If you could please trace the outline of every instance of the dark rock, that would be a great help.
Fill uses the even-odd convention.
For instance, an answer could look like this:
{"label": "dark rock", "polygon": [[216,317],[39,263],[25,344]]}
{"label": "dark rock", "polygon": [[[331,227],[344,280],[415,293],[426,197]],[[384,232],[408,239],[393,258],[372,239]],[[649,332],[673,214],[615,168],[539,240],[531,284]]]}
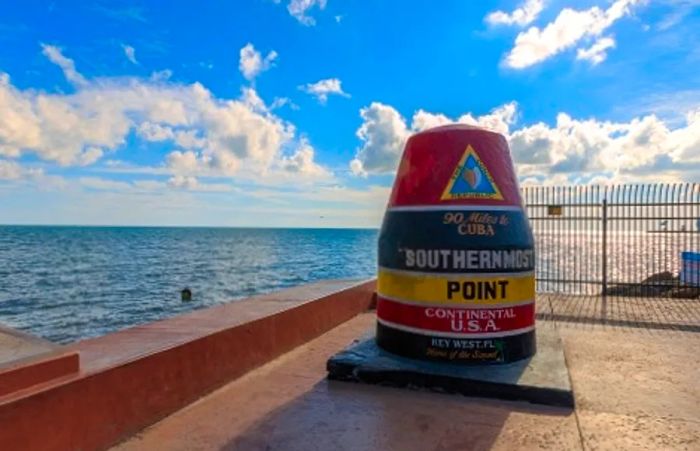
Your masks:
{"label": "dark rock", "polygon": [[693,299],[700,298],[700,287],[676,287],[669,290],[665,295],[672,298],[685,299]]}
{"label": "dark rock", "polygon": [[664,271],[659,273],[654,274],[648,277],[641,282],[643,284],[658,284],[662,283],[666,284],[670,284],[674,283],[677,279],[670,271]]}
{"label": "dark rock", "polygon": [[603,294],[611,296],[644,297],[685,297],[691,291],[678,291],[676,295],[672,296],[671,292],[679,288],[679,278],[669,271],[664,271],[652,275],[646,278],[638,284],[630,284],[610,285]]}
{"label": "dark rock", "polygon": [[635,284],[636,285],[613,285],[608,287],[604,294],[611,296],[644,297],[664,297],[670,287],[663,286]]}

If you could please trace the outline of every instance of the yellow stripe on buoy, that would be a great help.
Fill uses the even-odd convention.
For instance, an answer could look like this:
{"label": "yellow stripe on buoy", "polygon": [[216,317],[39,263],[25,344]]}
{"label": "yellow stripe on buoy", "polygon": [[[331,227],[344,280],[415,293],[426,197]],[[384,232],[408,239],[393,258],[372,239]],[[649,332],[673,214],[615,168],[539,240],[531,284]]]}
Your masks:
{"label": "yellow stripe on buoy", "polygon": [[394,299],[420,303],[421,302],[432,303],[485,305],[519,303],[535,300],[535,280],[533,272],[506,274],[443,274],[411,273],[407,271],[395,271],[380,269],[378,274],[377,289],[378,295]]}

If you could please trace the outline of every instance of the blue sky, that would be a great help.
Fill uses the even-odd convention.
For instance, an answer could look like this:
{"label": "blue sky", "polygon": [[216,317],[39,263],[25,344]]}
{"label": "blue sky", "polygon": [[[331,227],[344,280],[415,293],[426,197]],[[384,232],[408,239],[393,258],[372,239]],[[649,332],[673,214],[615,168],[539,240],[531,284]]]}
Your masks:
{"label": "blue sky", "polygon": [[184,2],[2,2],[0,20],[0,223],[170,225],[377,227],[404,141],[411,133],[449,122],[474,123],[506,134],[522,184],[605,183],[697,180],[700,166],[700,8],[699,0],[608,0],[586,1],[528,0],[479,2],[469,1],[254,0],[235,2],[203,1],[194,9]]}

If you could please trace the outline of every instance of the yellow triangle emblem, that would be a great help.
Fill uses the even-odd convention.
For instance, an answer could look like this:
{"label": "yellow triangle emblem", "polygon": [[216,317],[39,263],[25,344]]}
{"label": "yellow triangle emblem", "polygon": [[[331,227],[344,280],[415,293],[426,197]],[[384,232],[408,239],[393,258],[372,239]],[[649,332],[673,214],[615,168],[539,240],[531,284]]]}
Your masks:
{"label": "yellow triangle emblem", "polygon": [[503,200],[503,196],[487,168],[471,146],[470,144],[465,150],[463,155],[453,173],[441,197],[441,200],[474,199],[486,199]]}

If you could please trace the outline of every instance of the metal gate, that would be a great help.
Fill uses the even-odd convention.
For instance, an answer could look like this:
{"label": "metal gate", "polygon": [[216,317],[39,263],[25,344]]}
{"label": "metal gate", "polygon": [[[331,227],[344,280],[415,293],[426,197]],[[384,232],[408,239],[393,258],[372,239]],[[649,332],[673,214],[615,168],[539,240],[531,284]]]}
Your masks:
{"label": "metal gate", "polygon": [[687,279],[682,282],[679,278],[682,252],[700,252],[700,183],[684,183],[680,184],[653,184],[643,185],[526,187],[521,191],[536,239],[538,291],[547,293],[598,294],[629,296],[684,297],[683,293],[697,291]]}

